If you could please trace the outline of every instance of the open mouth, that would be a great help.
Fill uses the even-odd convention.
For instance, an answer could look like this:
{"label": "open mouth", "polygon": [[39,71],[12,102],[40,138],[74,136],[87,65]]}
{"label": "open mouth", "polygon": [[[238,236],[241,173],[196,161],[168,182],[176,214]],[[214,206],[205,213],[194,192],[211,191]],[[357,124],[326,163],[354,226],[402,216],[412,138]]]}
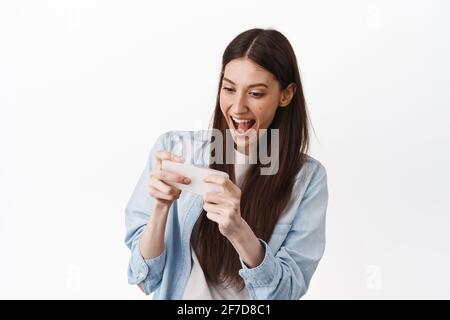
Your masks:
{"label": "open mouth", "polygon": [[232,122],[235,130],[238,134],[244,134],[255,126],[256,122],[255,119],[241,119],[233,117],[231,117]]}

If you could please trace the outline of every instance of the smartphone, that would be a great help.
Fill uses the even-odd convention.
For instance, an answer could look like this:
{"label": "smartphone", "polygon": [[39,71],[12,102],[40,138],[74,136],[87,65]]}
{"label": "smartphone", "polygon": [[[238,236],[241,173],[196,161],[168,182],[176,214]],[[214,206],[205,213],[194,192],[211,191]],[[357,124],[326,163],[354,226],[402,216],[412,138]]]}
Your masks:
{"label": "smartphone", "polygon": [[171,172],[190,178],[191,180],[190,184],[186,184],[171,182],[164,182],[170,185],[174,186],[183,191],[191,192],[196,194],[203,195],[207,192],[223,192],[223,187],[219,186],[219,185],[203,181],[204,177],[208,175],[216,175],[225,177],[229,178],[228,174],[224,172],[216,170],[206,167],[197,166],[192,164],[175,162],[168,160],[162,160],[162,170]]}

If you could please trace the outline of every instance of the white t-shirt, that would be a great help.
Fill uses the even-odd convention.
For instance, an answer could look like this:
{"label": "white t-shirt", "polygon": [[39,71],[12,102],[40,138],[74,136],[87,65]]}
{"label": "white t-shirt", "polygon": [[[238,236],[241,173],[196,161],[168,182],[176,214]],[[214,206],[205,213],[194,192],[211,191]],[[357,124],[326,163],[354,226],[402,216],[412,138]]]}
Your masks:
{"label": "white t-shirt", "polygon": [[[242,300],[252,300],[245,286],[240,292],[237,287],[225,287],[222,285],[215,285],[208,283],[194,250],[191,245],[192,266],[190,276],[183,295],[183,300]],[[240,186],[245,172],[246,172],[249,166],[248,161],[249,157],[235,150],[235,173],[238,187]],[[197,233],[198,223],[196,223],[193,229],[193,234]]]}

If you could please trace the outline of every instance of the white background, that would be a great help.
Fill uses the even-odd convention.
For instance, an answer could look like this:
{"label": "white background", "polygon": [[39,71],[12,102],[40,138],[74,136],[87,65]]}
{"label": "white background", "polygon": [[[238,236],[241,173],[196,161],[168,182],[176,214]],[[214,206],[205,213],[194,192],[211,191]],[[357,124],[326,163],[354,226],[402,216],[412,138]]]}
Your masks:
{"label": "white background", "polygon": [[167,130],[193,130],[207,127],[214,106],[223,49],[239,33],[253,27],[276,28],[287,36],[296,51],[307,101],[315,131],[311,153],[327,167],[330,199],[328,211],[326,252],[313,278],[306,299],[450,298],[450,203],[449,190],[450,168],[450,110],[450,5],[448,1],[179,1],[4,1],[0,6],[0,298],[129,298],[148,299],[138,289],[127,284],[128,249],[124,245],[124,208],[142,170],[148,153],[156,137]]}

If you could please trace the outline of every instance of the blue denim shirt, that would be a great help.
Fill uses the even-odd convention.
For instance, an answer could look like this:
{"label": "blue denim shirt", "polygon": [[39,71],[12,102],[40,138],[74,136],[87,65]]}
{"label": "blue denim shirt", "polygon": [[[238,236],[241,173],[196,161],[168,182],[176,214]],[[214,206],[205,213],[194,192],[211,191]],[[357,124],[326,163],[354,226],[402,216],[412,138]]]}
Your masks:
{"label": "blue denim shirt", "polygon": [[[143,259],[139,249],[139,240],[152,213],[154,199],[148,194],[148,185],[149,173],[155,165],[155,152],[161,150],[169,151],[182,156],[189,162],[197,165],[208,166],[210,162],[210,143],[208,131],[170,131],[160,135],[151,150],[144,170],[125,209],[125,218],[126,228],[125,243],[131,252],[128,268],[128,282],[133,285],[142,283],[144,291],[147,295],[154,292],[153,299],[181,299],[191,271],[190,239],[193,227],[203,208],[203,197],[187,192],[182,192],[180,198],[175,201],[170,208],[165,232],[164,249],[160,256],[150,259]],[[306,293],[312,276],[323,254],[325,246],[325,220],[328,197],[326,170],[318,161],[309,156],[297,175],[290,201],[277,223],[269,241],[260,240],[265,249],[265,255],[261,264],[253,268],[248,268],[242,260],[239,274],[243,279],[252,299],[299,299]]]}

